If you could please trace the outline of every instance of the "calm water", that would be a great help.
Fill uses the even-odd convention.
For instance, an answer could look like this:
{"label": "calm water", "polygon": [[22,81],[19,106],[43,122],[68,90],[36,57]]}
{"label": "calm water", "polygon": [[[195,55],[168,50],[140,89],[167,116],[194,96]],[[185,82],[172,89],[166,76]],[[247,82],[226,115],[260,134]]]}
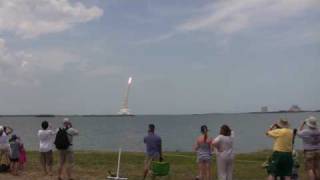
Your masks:
{"label": "calm water", "polygon": [[[131,117],[69,117],[73,120],[74,127],[80,130],[81,135],[76,138],[74,142],[76,149],[87,150],[102,150],[115,151],[120,147],[127,151],[144,151],[143,137],[146,133],[148,123],[155,123],[157,132],[163,138],[163,148],[168,151],[192,151],[192,146],[199,131],[201,125],[206,124],[210,130],[210,136],[216,136],[221,125],[225,123],[230,125],[235,132],[235,148],[237,152],[249,152],[271,148],[272,144],[272,140],[264,135],[266,129],[274,122],[281,117],[288,118],[293,128],[298,126],[301,121],[311,114],[320,118],[320,113],[279,113],[274,114],[222,114],[200,115],[146,115]],[[17,135],[21,136],[27,149],[32,150],[37,150],[38,146],[38,140],[36,135],[42,120],[47,120],[55,127],[61,126],[62,117],[47,118],[29,117],[0,117],[0,124],[4,125],[8,125],[14,128]],[[297,139],[297,148],[301,149],[301,141]]]}

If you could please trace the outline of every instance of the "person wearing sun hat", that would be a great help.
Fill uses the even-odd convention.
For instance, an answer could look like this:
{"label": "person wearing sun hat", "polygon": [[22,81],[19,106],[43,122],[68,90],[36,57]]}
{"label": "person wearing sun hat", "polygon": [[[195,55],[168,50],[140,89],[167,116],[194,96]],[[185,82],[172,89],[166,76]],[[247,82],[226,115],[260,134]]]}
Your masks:
{"label": "person wearing sun hat", "polygon": [[[68,139],[69,143],[68,141],[69,147],[68,145],[67,149],[58,149],[59,151],[59,161],[58,176],[58,180],[62,180],[62,175],[64,167],[66,170],[66,174],[68,178],[68,180],[73,180],[72,176],[72,172],[74,164],[74,160],[73,143],[73,137],[79,135],[79,131],[77,129],[73,128],[71,120],[68,118],[64,118],[63,121],[63,128],[59,129],[66,131],[66,132]],[[57,136],[58,134],[60,132],[57,132]]]}
{"label": "person wearing sun hat", "polygon": [[306,170],[309,177],[309,179],[313,179],[317,180],[320,179],[320,130],[318,129],[317,118],[313,116],[309,117],[303,121],[298,131],[297,136],[301,138],[303,142],[304,155],[305,163],[305,170]]}
{"label": "person wearing sun hat", "polygon": [[277,177],[285,177],[286,180],[290,180],[291,179],[293,163],[292,153],[293,145],[293,131],[290,127],[289,121],[285,119],[281,119],[276,123],[275,123],[267,130],[266,135],[274,139],[273,153],[272,153],[270,165],[268,170],[270,174],[268,178],[269,180],[273,180]]}

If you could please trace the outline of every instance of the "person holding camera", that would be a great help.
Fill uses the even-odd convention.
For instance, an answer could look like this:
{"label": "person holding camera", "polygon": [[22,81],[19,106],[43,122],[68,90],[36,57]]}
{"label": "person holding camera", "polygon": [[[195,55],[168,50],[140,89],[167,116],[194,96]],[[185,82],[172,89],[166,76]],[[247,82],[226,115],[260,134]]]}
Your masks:
{"label": "person holding camera", "polygon": [[285,180],[290,180],[292,172],[293,164],[292,152],[293,148],[293,130],[289,128],[289,123],[288,121],[284,119],[280,119],[279,122],[274,124],[267,130],[266,135],[274,139],[273,152],[271,158],[271,160],[268,172],[270,173],[268,180],[275,180],[277,176],[278,177],[284,177]]}
{"label": "person holding camera", "polygon": [[301,138],[303,142],[304,155],[305,163],[305,169],[309,178],[307,179],[312,180],[319,180],[320,178],[320,131],[318,128],[317,124],[317,120],[315,117],[311,116],[305,120],[301,125],[298,131],[297,136]]}
{"label": "person holding camera", "polygon": [[73,140],[73,137],[79,135],[79,131],[77,129],[73,128],[72,124],[69,118],[64,118],[63,121],[63,128],[59,129],[56,135],[56,138],[54,143],[59,151],[59,155],[60,159],[58,171],[58,180],[62,180],[62,175],[64,167],[66,169],[66,173],[68,180],[72,180],[72,171],[74,164]]}

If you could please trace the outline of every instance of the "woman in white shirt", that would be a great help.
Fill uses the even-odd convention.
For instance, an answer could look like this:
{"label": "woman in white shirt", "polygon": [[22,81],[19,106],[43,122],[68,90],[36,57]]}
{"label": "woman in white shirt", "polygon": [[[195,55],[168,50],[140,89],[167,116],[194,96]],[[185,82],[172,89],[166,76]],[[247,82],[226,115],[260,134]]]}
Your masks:
{"label": "woman in white shirt", "polygon": [[222,125],[220,129],[220,135],[217,136],[212,143],[213,147],[216,149],[217,159],[218,179],[221,180],[232,180],[233,166],[234,155],[233,148],[233,133],[230,128],[230,127],[226,125]]}
{"label": "woman in white shirt", "polygon": [[55,136],[55,132],[53,130],[49,129],[49,124],[47,121],[43,121],[41,125],[42,127],[43,128],[38,131],[39,142],[40,141],[39,145],[40,157],[40,162],[43,168],[44,173],[47,174],[52,175],[53,156],[53,145]]}

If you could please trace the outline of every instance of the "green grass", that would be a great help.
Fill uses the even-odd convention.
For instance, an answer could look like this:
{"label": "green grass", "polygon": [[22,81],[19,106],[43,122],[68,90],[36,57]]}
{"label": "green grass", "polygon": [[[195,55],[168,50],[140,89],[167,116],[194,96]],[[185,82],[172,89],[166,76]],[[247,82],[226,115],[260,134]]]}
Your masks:
{"label": "green grass", "polygon": [[[107,170],[116,171],[117,153],[113,152],[85,151],[80,151],[75,154],[76,163],[75,161],[75,171],[76,177],[81,177],[85,176],[90,177],[93,179],[104,179],[107,175]],[[257,153],[240,154],[236,155],[234,173],[234,179],[241,180],[261,180],[266,178],[266,171],[261,167],[261,165],[271,153],[270,151],[255,152]],[[195,153],[166,152],[164,155],[165,161],[169,162],[171,166],[171,180],[190,180],[197,175],[197,167]],[[131,180],[141,180],[141,177],[143,169],[144,153],[124,152],[121,161],[121,176],[127,177]],[[29,173],[38,172],[40,167],[38,161],[39,157],[38,152],[28,152],[28,163],[26,171]],[[214,175],[216,175],[216,168],[215,157],[212,162]],[[55,168],[57,165],[57,155],[55,152]],[[303,166],[300,169],[300,176],[303,172]],[[300,158],[300,164],[303,165],[302,161]]]}

